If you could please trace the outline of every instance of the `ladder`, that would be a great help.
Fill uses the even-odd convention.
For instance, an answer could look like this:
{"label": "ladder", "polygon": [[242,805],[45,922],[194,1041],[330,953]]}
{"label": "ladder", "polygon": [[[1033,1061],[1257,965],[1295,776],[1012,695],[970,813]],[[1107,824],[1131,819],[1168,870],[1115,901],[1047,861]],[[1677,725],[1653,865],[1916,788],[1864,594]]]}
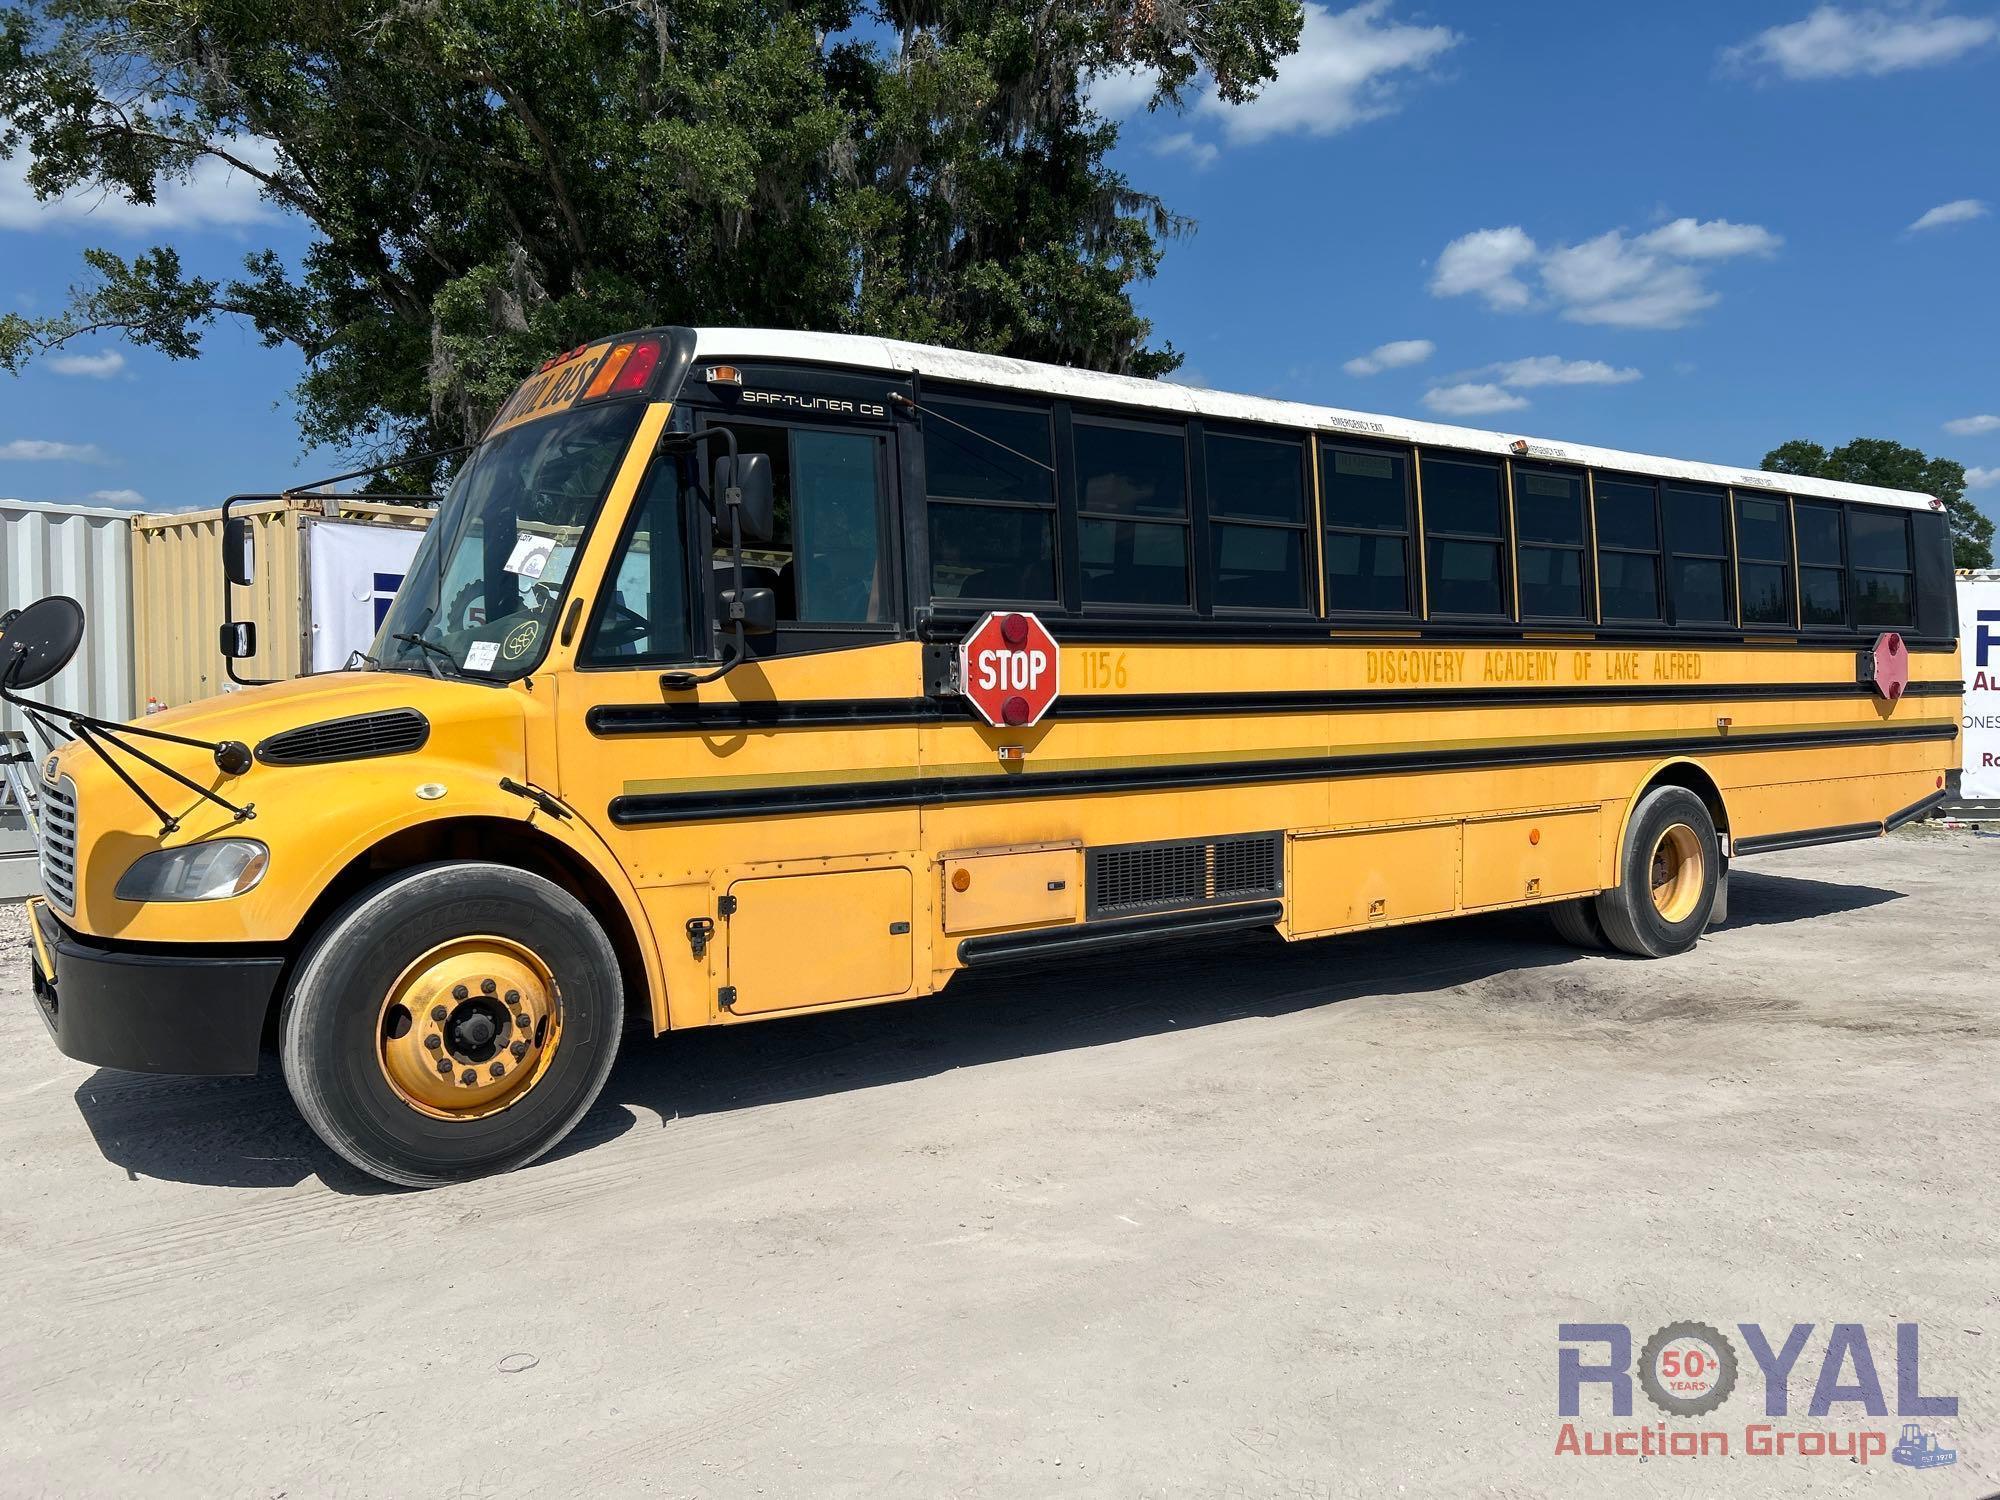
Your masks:
{"label": "ladder", "polygon": [[0,731],[0,767],[4,767],[5,785],[0,792],[0,809],[11,803],[18,808],[39,855],[42,845],[35,777],[33,773],[36,758],[25,735],[19,731]]}

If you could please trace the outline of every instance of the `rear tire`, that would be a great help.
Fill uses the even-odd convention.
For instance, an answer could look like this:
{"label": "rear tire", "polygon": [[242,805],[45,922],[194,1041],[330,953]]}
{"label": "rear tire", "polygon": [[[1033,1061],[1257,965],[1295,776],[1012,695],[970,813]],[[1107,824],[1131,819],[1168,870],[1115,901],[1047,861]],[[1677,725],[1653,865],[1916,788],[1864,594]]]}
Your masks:
{"label": "rear tire", "polygon": [[1691,949],[1709,922],[1721,870],[1720,844],[1709,811],[1699,796],[1680,786],[1660,786],[1642,796],[1630,819],[1619,859],[1620,885],[1595,897],[1595,913],[1612,947],[1636,956],[1664,957]]}
{"label": "rear tire", "polygon": [[568,1133],[594,1103],[615,1058],[623,1017],[622,989],[616,956],[597,921],[572,895],[542,877],[496,864],[454,861],[399,872],[361,893],[330,919],[308,948],[280,1016],[280,1052],[287,1084],[301,1114],[330,1149],[363,1172],[399,1186],[428,1186],[508,1170],[538,1159]]}
{"label": "rear tire", "polygon": [[1593,898],[1582,898],[1560,902],[1548,908],[1549,917],[1558,936],[1573,945],[1586,950],[1601,951],[1610,947],[1610,942],[1597,916]]}

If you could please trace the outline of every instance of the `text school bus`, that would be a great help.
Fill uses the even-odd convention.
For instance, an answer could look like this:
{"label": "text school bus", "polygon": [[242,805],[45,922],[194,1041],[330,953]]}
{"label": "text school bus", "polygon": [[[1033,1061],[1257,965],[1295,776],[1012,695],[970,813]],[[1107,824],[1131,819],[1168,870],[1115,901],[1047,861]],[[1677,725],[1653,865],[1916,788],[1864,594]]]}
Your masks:
{"label": "text school bus", "polygon": [[[552,361],[511,399],[450,490],[368,661],[351,670],[224,696],[110,732],[55,715],[43,772],[46,899],[34,907],[36,994],[63,1051],[112,1068],[249,1073],[271,1035],[302,1113],[342,1157],[389,1181],[423,1184],[527,1163],[572,1128],[603,1084],[629,1007],[659,1032],[924,996],[966,967],[1253,927],[1298,940],[1540,903],[1573,941],[1658,957],[1686,950],[1717,914],[1730,858],[1882,833],[1933,805],[1953,756],[1960,695],[1946,517],[1929,497],[1502,436],[855,337],[669,328],[602,341]],[[8,634],[22,662],[51,649]]]}

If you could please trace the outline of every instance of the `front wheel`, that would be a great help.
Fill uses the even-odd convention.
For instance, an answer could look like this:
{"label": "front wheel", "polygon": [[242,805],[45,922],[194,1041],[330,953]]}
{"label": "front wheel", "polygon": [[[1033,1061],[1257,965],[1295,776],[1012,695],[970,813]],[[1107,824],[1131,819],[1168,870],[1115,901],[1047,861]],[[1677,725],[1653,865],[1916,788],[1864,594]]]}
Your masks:
{"label": "front wheel", "polygon": [[333,917],[311,945],[281,1012],[280,1050],[287,1083],[301,1114],[331,1149],[358,1168],[392,1184],[425,1186],[507,1170],[537,1159],[572,1129],[594,1101],[609,1074],[621,1030],[622,990],[615,955],[599,924],[572,895],[542,877],[494,864],[461,862],[424,866],[390,877],[365,891]]}
{"label": "front wheel", "polygon": [[1657,786],[1641,798],[1629,821],[1619,861],[1619,885],[1595,897],[1595,913],[1613,947],[1636,956],[1663,957],[1691,949],[1711,919],[1721,868],[1720,844],[1709,810],[1699,797],[1681,786]]}

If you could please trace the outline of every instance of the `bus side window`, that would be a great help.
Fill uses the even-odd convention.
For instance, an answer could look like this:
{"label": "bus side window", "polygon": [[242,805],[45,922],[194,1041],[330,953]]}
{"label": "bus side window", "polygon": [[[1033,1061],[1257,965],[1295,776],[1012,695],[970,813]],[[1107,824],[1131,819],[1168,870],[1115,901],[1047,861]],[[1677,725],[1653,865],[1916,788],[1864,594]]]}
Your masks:
{"label": "bus side window", "polygon": [[1586,529],[1583,480],[1579,474],[1531,471],[1517,465],[1514,472],[1518,570],[1522,618],[1577,620],[1586,619]]}
{"label": "bus side window", "polygon": [[1663,493],[1669,561],[1669,595],[1675,624],[1733,624],[1728,579],[1730,552],[1724,494],[1718,491],[1695,490],[1668,486]]}
{"label": "bus side window", "polygon": [[1791,540],[1785,497],[1739,492],[1735,495],[1739,590],[1744,624],[1791,625],[1793,617],[1790,584]]}
{"label": "bus side window", "polygon": [[1053,603],[1058,598],[1056,564],[1056,503],[1050,410],[1045,406],[1015,406],[926,395],[923,422],[932,598]]}
{"label": "bus side window", "polygon": [[1800,571],[1801,611],[1804,626],[1839,627],[1847,623],[1844,545],[1841,508],[1834,504],[1820,504],[1798,501],[1794,510]]}
{"label": "bus side window", "polygon": [[1412,585],[1410,459],[1406,450],[1378,450],[1344,446],[1322,439],[1320,453],[1327,605],[1329,613],[1358,612],[1413,616],[1417,611]]}
{"label": "bus side window", "polygon": [[1501,467],[1494,461],[1448,458],[1426,450],[1420,457],[1420,494],[1424,521],[1430,615],[1507,616],[1506,538]]}
{"label": "bus side window", "polygon": [[1848,529],[1853,570],[1856,624],[1865,630],[1908,628],[1914,621],[1914,572],[1908,517],[1904,513],[1854,505],[1848,506]]}
{"label": "bus side window", "polygon": [[1106,418],[1076,418],[1072,425],[1083,602],[1096,604],[1188,607],[1190,603],[1190,520],[1185,429]]}
{"label": "bus side window", "polygon": [[676,464],[656,463],[612,559],[581,658],[592,666],[636,665],[643,662],[685,661],[691,657],[691,616],[686,545],[686,520]]}
{"label": "bus side window", "polygon": [[1655,622],[1662,620],[1661,555],[1656,486],[1649,483],[1599,478],[1594,481],[1599,576],[1604,620]]}
{"label": "bus side window", "polygon": [[1208,516],[1210,521],[1212,602],[1219,607],[1302,611],[1310,607],[1306,575],[1308,516],[1303,442],[1296,440],[1208,431],[1203,438]]}

